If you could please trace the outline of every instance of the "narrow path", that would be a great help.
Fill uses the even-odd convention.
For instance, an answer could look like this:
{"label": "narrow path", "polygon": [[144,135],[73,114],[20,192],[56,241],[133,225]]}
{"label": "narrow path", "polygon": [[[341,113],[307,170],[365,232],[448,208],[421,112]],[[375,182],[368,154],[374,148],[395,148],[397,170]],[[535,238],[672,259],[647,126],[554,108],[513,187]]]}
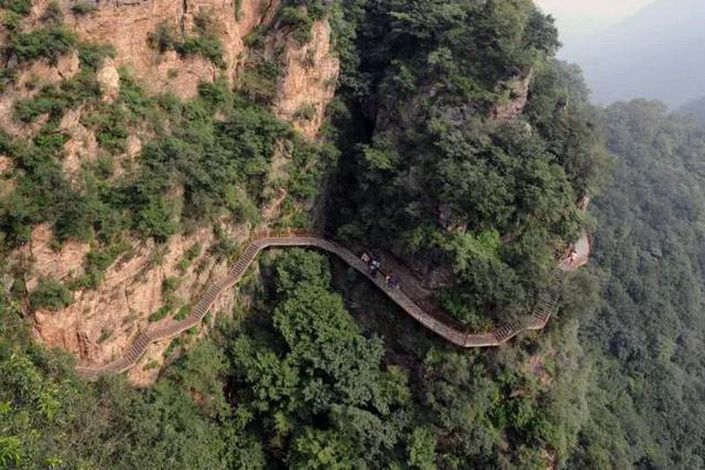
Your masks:
{"label": "narrow path", "polygon": [[258,237],[249,244],[241,256],[223,279],[210,285],[204,294],[196,304],[188,317],[183,320],[168,323],[141,333],[121,357],[107,364],[76,368],[79,374],[90,379],[96,379],[101,376],[121,373],[133,367],[143,355],[150,343],[175,337],[198,325],[208,312],[221,292],[237,283],[262,250],[273,247],[311,247],[333,254],[365,276],[403,310],[426,328],[457,346],[464,348],[490,347],[502,345],[523,331],[540,330],[546,326],[557,305],[559,288],[567,273],[577,268],[569,262],[561,261],[554,270],[552,287],[540,293],[538,300],[530,315],[520,320],[501,326],[490,332],[474,334],[444,322],[417,304],[401,289],[390,288],[381,276],[373,277],[369,274],[368,267],[360,258],[351,251],[332,241],[316,236],[283,235]]}

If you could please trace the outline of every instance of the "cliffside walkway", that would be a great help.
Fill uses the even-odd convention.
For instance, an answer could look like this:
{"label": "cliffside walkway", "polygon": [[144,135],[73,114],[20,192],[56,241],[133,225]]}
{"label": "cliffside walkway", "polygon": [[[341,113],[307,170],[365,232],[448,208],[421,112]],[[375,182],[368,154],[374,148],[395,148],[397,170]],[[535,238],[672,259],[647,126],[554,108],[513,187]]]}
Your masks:
{"label": "cliffside walkway", "polygon": [[334,242],[318,236],[293,234],[271,236],[265,235],[252,240],[245,250],[224,278],[210,285],[186,319],[152,327],[141,333],[121,357],[107,364],[87,367],[81,366],[77,367],[78,373],[89,379],[96,379],[101,376],[121,373],[133,367],[145,353],[150,343],[175,337],[198,325],[208,312],[221,292],[239,282],[242,277],[261,251],[274,247],[310,247],[333,254],[366,277],[404,311],[425,327],[455,345],[464,348],[494,347],[502,345],[523,331],[540,330],[545,327],[556,308],[560,286],[567,273],[575,269],[568,261],[561,261],[553,271],[553,283],[551,287],[540,293],[536,304],[530,314],[520,320],[500,326],[493,331],[485,333],[472,333],[450,325],[425,310],[411,299],[404,291],[404,286],[393,288],[387,285],[382,276],[374,277],[370,275],[367,264],[351,251]]}

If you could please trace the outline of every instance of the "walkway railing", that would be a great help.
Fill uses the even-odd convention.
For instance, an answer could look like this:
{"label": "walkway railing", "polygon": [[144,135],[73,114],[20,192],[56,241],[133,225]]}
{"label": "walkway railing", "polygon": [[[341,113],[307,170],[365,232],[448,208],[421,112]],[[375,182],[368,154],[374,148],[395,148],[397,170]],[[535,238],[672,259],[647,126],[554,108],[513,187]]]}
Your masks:
{"label": "walkway railing", "polygon": [[546,326],[557,305],[560,286],[567,272],[559,266],[553,272],[553,283],[551,287],[540,294],[537,302],[529,316],[520,320],[503,325],[488,333],[472,333],[447,324],[422,308],[399,288],[390,287],[382,276],[374,276],[369,272],[368,265],[351,251],[332,241],[312,234],[287,232],[283,234],[273,234],[267,231],[255,234],[245,250],[224,278],[210,285],[194,307],[188,317],[180,321],[172,321],[141,333],[120,358],[103,365],[77,367],[78,373],[90,379],[95,379],[101,376],[120,373],[134,367],[152,342],[173,338],[200,324],[221,293],[238,282],[262,250],[273,247],[310,247],[319,249],[335,255],[366,277],[383,292],[405,312],[428,329],[457,346],[464,348],[492,347],[502,345],[523,331],[540,330]]}

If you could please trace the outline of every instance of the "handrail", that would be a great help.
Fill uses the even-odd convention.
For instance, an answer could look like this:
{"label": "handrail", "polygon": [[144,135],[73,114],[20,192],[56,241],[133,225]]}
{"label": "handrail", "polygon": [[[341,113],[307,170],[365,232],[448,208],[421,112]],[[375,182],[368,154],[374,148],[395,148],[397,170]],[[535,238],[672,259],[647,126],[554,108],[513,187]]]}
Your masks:
{"label": "handrail", "polygon": [[76,371],[85,378],[96,379],[105,375],[121,373],[135,366],[151,343],[175,337],[199,324],[210,310],[222,291],[236,284],[242,277],[261,251],[274,247],[308,247],[315,248],[334,254],[347,264],[358,271],[374,284],[405,312],[428,329],[455,345],[464,348],[495,347],[503,344],[524,331],[541,330],[546,326],[556,307],[558,300],[557,285],[563,281],[567,270],[561,267],[562,262],[553,270],[554,287],[540,293],[539,298],[530,315],[517,321],[502,325],[487,333],[474,333],[448,325],[425,310],[415,302],[401,289],[391,287],[379,276],[373,276],[369,271],[367,264],[351,251],[337,243],[317,235],[304,232],[266,232],[255,233],[244,251],[222,280],[211,284],[193,308],[188,317],[180,321],[172,321],[141,333],[127,350],[118,358],[109,363],[95,366],[79,366]]}

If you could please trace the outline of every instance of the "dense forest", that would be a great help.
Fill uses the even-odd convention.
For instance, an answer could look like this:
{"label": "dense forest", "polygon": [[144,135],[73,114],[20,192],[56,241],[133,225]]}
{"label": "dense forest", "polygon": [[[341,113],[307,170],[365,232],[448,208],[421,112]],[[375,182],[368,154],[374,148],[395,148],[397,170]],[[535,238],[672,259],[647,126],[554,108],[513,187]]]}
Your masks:
{"label": "dense forest", "polygon": [[595,264],[601,278],[603,303],[594,318],[584,319],[580,339],[595,355],[593,359],[594,382],[587,397],[590,418],[582,434],[575,461],[589,466],[600,465],[621,468],[634,465],[643,468],[702,468],[705,463],[704,430],[705,410],[701,398],[705,390],[702,346],[705,327],[705,246],[702,242],[705,232],[705,129],[694,122],[668,115],[665,106],[657,102],[635,101],[625,104],[615,104],[604,111],[603,125],[608,147],[616,156],[616,168],[608,189],[596,202],[595,215],[597,220]]}
{"label": "dense forest", "polygon": [[[120,94],[112,107],[100,104],[95,86],[95,66],[112,51],[80,41],[60,27],[61,17],[47,15],[44,34],[13,32],[5,55],[29,58],[53,53],[41,46],[45,41],[80,50],[85,69],[77,77],[40,91],[15,107],[16,118],[30,122],[48,112],[48,120],[31,140],[0,134],[0,149],[19,168],[15,191],[0,198],[0,251],[25,244],[34,224],[51,224],[59,245],[69,240],[93,240],[90,271],[65,285],[46,279],[28,296],[20,279],[0,288],[0,468],[529,468],[701,468],[705,466],[705,371],[702,351],[705,298],[705,130],[692,120],[672,115],[658,102],[636,101],[595,109],[577,68],[552,58],[559,45],[554,23],[528,0],[474,2],[465,0],[397,0],[329,2],[286,1],[277,19],[300,42],[309,40],[312,21],[329,17],[342,70],[322,142],[309,142],[269,110],[278,70],[265,52],[266,30],[249,39],[255,49],[235,90],[224,80],[200,84],[198,98],[185,102],[169,95],[148,96],[124,69]],[[59,309],[72,302],[72,290],[100,284],[102,273],[125,247],[126,234],[160,243],[181,232],[214,221],[255,222],[271,195],[262,188],[273,151],[282,145],[293,155],[282,227],[310,227],[322,219],[329,236],[391,252],[435,283],[436,301],[461,322],[477,328],[521,314],[548,280],[555,256],[587,228],[594,233],[594,263],[565,283],[557,315],[542,334],[523,334],[501,349],[462,351],[449,346],[409,318],[351,269],[323,254],[300,249],[269,252],[236,289],[240,300],[231,315],[219,315],[208,335],[190,333],[150,389],[133,389],[121,375],[90,383],[76,376],[73,362],[66,354],[47,350],[30,339],[27,308]],[[104,157],[84,169],[80,191],[66,181],[58,163],[64,138],[56,124],[63,111],[79,103],[90,110],[85,123],[96,131]],[[152,36],[154,50],[203,55],[217,64],[222,50],[202,17],[197,36],[182,38],[164,25]],[[126,144],[125,122],[147,126],[154,139],[144,145],[138,165],[116,178],[111,156]],[[0,2],[10,19],[26,15],[25,1]],[[238,249],[224,239],[213,255],[229,257]],[[585,196],[595,196],[589,215],[578,207]]]}
{"label": "dense forest", "polygon": [[[330,224],[338,236],[380,246],[405,259],[421,261],[426,278],[438,278],[439,297],[447,311],[464,322],[477,325],[490,314],[506,320],[521,311],[552,267],[554,250],[574,238],[587,223],[577,206],[580,199],[595,189],[603,160],[585,92],[573,69],[550,59],[559,44],[552,20],[538,12],[530,1],[472,2],[463,1],[369,2],[344,2],[342,45],[346,62],[339,96],[343,110],[337,122],[344,130],[338,147],[345,149],[331,204],[336,206]],[[498,110],[522,100],[516,85],[530,79],[529,102],[522,116],[511,119],[498,117]]]}

